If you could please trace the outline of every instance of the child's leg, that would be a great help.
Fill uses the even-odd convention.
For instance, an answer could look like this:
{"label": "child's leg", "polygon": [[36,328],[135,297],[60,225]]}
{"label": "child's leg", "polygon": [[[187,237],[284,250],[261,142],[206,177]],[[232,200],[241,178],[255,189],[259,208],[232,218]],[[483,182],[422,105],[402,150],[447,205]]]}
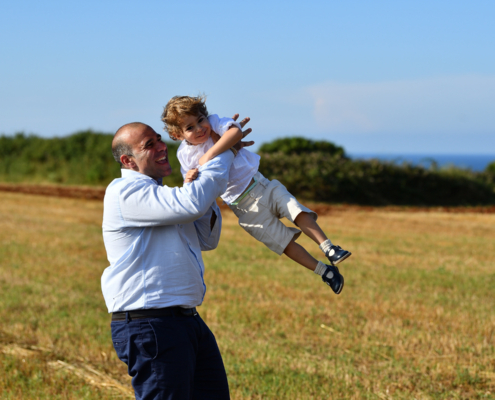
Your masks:
{"label": "child's leg", "polygon": [[284,252],[288,257],[322,277],[323,281],[332,288],[332,289],[337,295],[341,292],[344,285],[344,279],[337,267],[330,265],[326,265],[312,257],[304,248],[293,240],[292,240],[286,248]]}
{"label": "child's leg", "polygon": [[328,239],[317,223],[309,213],[305,212],[300,212],[297,216],[294,221],[297,226],[302,230],[304,234],[310,238],[319,245],[324,242]]}
{"label": "child's leg", "polygon": [[307,268],[312,271],[314,271],[319,261],[312,256],[300,245],[294,241],[293,239],[285,249],[283,254],[285,254],[294,261]]}
{"label": "child's leg", "polygon": [[309,213],[305,212],[300,212],[297,216],[294,221],[297,226],[310,238],[317,243],[322,251],[332,264],[333,265],[340,263],[349,257],[351,253],[342,249],[338,246],[334,246],[330,240],[326,236],[317,223]]}

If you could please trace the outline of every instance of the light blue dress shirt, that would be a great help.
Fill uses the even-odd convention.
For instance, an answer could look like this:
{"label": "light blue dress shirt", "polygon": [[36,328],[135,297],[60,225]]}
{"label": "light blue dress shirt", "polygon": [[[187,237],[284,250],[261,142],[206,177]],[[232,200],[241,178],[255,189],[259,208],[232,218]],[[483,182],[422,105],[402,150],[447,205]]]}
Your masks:
{"label": "light blue dress shirt", "polygon": [[[122,178],[116,179],[107,187],[104,200],[103,226],[103,237],[109,263],[101,278],[102,291],[109,312],[177,306],[194,307],[202,303],[206,290],[203,277],[204,267],[201,251],[216,249],[221,233],[221,215],[215,200],[226,190],[230,167],[233,160],[233,153],[227,151],[199,168],[199,177],[181,188],[163,186],[152,178],[135,171],[122,169]],[[214,227],[210,230],[210,222],[213,211],[218,216]]]}

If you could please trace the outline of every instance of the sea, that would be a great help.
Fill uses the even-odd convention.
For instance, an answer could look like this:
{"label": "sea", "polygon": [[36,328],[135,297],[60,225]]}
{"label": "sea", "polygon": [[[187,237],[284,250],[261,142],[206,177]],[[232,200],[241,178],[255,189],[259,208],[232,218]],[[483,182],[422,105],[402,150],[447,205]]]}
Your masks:
{"label": "sea", "polygon": [[489,163],[495,162],[495,154],[489,155],[484,154],[480,155],[445,154],[382,154],[360,153],[352,153],[347,155],[354,159],[366,160],[371,159],[378,159],[384,161],[390,161],[400,165],[405,162],[415,165],[418,165],[428,167],[432,165],[432,163],[436,163],[438,167],[446,167],[453,166],[458,168],[467,169],[479,172],[485,170]]}

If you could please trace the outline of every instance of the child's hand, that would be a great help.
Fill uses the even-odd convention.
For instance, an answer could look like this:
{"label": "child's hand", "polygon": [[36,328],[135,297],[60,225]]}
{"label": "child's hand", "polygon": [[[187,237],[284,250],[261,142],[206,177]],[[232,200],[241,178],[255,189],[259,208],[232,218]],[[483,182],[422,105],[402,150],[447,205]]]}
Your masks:
{"label": "child's hand", "polygon": [[199,169],[195,168],[190,170],[186,173],[185,181],[184,179],[184,183],[189,183],[196,179],[198,175],[198,170]]}
{"label": "child's hand", "polygon": [[[237,150],[241,150],[243,147],[252,146],[255,142],[253,141],[239,141],[236,145],[232,146]],[[250,117],[246,117],[238,124],[240,124],[242,129],[243,129],[246,124],[250,121]],[[251,128],[245,129],[247,130],[242,131],[243,135],[243,140],[249,133],[253,132]],[[239,114],[237,113],[231,118],[235,121],[237,121]]]}

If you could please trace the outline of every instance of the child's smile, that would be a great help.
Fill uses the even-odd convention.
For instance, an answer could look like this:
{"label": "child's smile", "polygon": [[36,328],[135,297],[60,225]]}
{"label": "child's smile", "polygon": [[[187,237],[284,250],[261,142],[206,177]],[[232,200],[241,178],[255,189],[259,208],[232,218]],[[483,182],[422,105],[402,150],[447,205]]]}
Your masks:
{"label": "child's smile", "polygon": [[201,114],[196,116],[191,115],[187,115],[182,119],[181,124],[182,135],[184,139],[192,145],[196,145],[204,143],[210,137],[211,131],[211,126],[208,120],[204,115]]}

